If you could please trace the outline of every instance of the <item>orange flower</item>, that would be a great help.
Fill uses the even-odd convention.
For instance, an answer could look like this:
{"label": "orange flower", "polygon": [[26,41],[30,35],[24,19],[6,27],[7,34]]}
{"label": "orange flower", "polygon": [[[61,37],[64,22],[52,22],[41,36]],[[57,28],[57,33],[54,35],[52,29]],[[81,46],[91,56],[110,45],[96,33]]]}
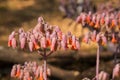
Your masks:
{"label": "orange flower", "polygon": [[103,40],[101,44],[103,46],[106,44]]}
{"label": "orange flower", "polygon": [[20,70],[18,70],[16,74],[16,77],[19,77],[20,75]]}
{"label": "orange flower", "polygon": [[100,22],[102,26],[105,22],[104,17],[103,19],[102,17],[100,21]]}
{"label": "orange flower", "polygon": [[26,80],[32,80],[31,77],[27,77],[29,78]]}
{"label": "orange flower", "polygon": [[12,40],[9,40],[8,43],[8,47],[11,47],[12,45]]}
{"label": "orange flower", "polygon": [[73,44],[71,48],[72,50],[76,50],[77,49],[76,44]]}
{"label": "orange flower", "polygon": [[93,27],[98,28],[99,28],[99,22],[96,22],[95,26]]}
{"label": "orange flower", "polygon": [[34,46],[35,50],[39,49],[41,47],[36,43],[34,43]]}
{"label": "orange flower", "polygon": [[86,22],[89,24],[91,20],[90,21],[90,16],[87,16],[86,18]]}
{"label": "orange flower", "polygon": [[117,41],[115,37],[115,34],[112,35],[112,40],[111,41],[112,43],[116,43]]}
{"label": "orange flower", "polygon": [[115,26],[115,20],[112,20],[111,23],[110,28],[116,27]]}
{"label": "orange flower", "polygon": [[117,41],[114,36],[111,41],[112,43],[116,43]]}
{"label": "orange flower", "polygon": [[89,24],[92,28],[94,26],[94,22],[91,21]]}
{"label": "orange flower", "polygon": [[47,46],[50,46],[51,44],[51,43],[50,39],[47,39]]}
{"label": "orange flower", "polygon": [[96,37],[92,35],[91,38],[92,41],[95,42],[96,42]]}
{"label": "orange flower", "polygon": [[70,41],[68,41],[70,45],[71,43],[72,45],[72,38],[67,39]]}

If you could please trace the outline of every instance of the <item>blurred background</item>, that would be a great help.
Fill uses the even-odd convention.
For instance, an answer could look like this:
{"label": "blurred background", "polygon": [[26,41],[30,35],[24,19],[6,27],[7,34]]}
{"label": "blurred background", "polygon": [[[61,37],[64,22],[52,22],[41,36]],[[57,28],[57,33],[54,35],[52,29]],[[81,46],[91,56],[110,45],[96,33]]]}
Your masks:
{"label": "blurred background", "polygon": [[[104,9],[102,8],[112,8],[119,9],[120,7],[120,0],[0,0],[0,80],[15,80],[11,78],[10,77],[10,72],[13,64],[19,63],[22,64],[26,61],[42,61],[41,57],[40,57],[36,54],[27,54],[30,52],[25,52],[18,49],[15,50],[7,47],[7,42],[9,34],[14,30],[17,30],[22,27],[26,30],[31,29],[29,28],[34,28],[37,23],[38,16],[42,16],[49,24],[54,25],[58,25],[61,29],[65,33],[69,31],[73,34],[80,38],[81,38],[82,35],[88,31],[90,31],[86,28],[82,29],[82,26],[79,24],[76,25],[75,20],[79,13],[83,11],[88,12],[90,9],[94,12],[99,11]],[[96,48],[96,44],[93,43],[88,45],[81,43],[81,47],[79,51],[57,51],[56,54],[51,55],[51,56],[48,60],[48,64],[52,66],[53,71],[55,70],[59,72],[57,73],[58,72],[53,72],[52,77],[51,75],[50,80],[80,80],[85,77],[92,78],[93,78],[95,74],[95,70]],[[110,73],[112,72],[113,63],[112,62],[112,53],[114,52],[109,51],[106,47],[102,50],[101,55],[101,61],[100,65],[101,70],[104,70]],[[69,10],[73,10],[70,8],[66,13],[64,10],[61,6],[63,5],[62,2],[63,2],[66,1],[65,3],[71,5],[73,5],[68,3],[70,1],[75,1],[77,2],[76,6],[73,4],[75,7],[76,12],[69,11]],[[106,65],[110,65],[107,68]],[[101,5],[103,6],[101,8],[100,4]],[[64,74],[66,75],[62,75],[62,73]],[[69,76],[72,75],[71,77]]]}

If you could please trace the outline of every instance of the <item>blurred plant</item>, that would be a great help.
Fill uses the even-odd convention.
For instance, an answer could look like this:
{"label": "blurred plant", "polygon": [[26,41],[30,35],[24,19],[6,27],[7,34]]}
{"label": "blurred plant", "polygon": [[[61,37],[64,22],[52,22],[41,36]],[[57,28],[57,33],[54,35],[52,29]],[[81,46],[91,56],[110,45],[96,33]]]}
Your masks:
{"label": "blurred plant", "polygon": [[107,40],[104,34],[102,33],[98,33],[97,35],[96,31],[94,31],[92,32],[90,34],[90,32],[85,35],[82,41],[86,43],[90,43],[90,41],[96,42],[98,47],[97,46],[97,50],[96,63],[96,79],[99,80],[99,75],[98,77],[99,73],[99,64],[100,60],[99,62],[100,52],[100,46],[104,46],[107,42]]}
{"label": "blurred plant", "polygon": [[[96,5],[92,4],[92,0],[59,0],[60,6],[59,4],[59,9],[64,15],[63,14],[63,19],[68,18],[72,19],[69,23],[68,25],[70,26],[74,21],[77,16],[82,12],[86,12],[90,11],[95,12],[96,11],[95,6]],[[75,28],[76,26],[78,24],[75,24]]]}
{"label": "blurred plant", "polygon": [[116,45],[117,45],[116,51],[114,55],[114,60],[115,64],[119,62],[116,61],[117,52],[118,54],[120,51],[120,20],[119,22],[120,16],[120,12],[109,13],[105,12],[107,13],[102,13],[92,14],[90,11],[87,15],[87,13],[81,13],[80,16],[77,17],[76,22],[79,23],[84,27],[84,26],[89,28],[91,32],[88,33],[84,36],[83,41],[84,42],[89,43],[91,41],[96,42],[98,46],[97,51],[96,67],[96,80],[99,80],[99,75],[98,77],[99,69],[99,58],[100,46],[102,46],[106,45],[106,43],[110,42]]}
{"label": "blurred plant", "polygon": [[8,46],[13,48],[16,49],[14,48],[19,48],[20,45],[20,48],[25,50],[25,49],[29,48],[30,52],[35,51],[36,51],[43,57],[44,61],[44,65],[43,69],[44,73],[43,76],[44,76],[42,80],[47,80],[47,74],[46,76],[47,72],[46,74],[47,66],[47,57],[51,55],[54,52],[59,49],[67,50],[66,49],[78,50],[80,47],[78,38],[77,38],[69,32],[66,34],[64,34],[58,26],[54,26],[50,25],[44,21],[45,20],[41,17],[38,18],[38,22],[37,24],[34,28],[29,30],[26,33],[23,28],[21,28],[17,31],[13,31],[9,36],[8,42]]}

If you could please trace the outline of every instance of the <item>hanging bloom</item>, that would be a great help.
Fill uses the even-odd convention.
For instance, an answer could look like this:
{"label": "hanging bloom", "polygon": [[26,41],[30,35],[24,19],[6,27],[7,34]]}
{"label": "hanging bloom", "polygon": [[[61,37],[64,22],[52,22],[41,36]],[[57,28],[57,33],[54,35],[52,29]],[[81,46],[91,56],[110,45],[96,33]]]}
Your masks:
{"label": "hanging bloom", "polygon": [[81,15],[77,17],[76,21],[77,23],[81,23],[82,22],[82,18]]}
{"label": "hanging bloom", "polygon": [[112,38],[111,42],[114,43],[118,42],[117,41],[116,37],[115,39],[115,34],[112,34]]}
{"label": "hanging bloom", "polygon": [[96,16],[94,15],[92,15],[92,19],[90,23],[89,22],[89,26],[94,27],[96,19]]}
{"label": "hanging bloom", "polygon": [[48,47],[47,46],[47,41],[45,37],[42,37],[40,43],[41,43],[41,47],[44,48]]}
{"label": "hanging bloom", "polygon": [[72,42],[72,36],[71,32],[68,32],[67,34],[68,40],[68,44],[70,44],[71,46]]}
{"label": "hanging bloom", "polygon": [[47,46],[47,47],[51,45],[50,33],[50,32],[47,31],[46,33],[46,37],[47,43],[46,42]]}
{"label": "hanging bloom", "polygon": [[76,39],[76,50],[79,50],[80,48],[80,44],[78,39]]}
{"label": "hanging bloom", "polygon": [[110,28],[112,28],[116,26],[116,20],[114,19],[111,20]]}
{"label": "hanging bloom", "polygon": [[77,49],[76,44],[76,38],[73,34],[72,39],[72,47],[70,47],[74,50],[76,50]]}
{"label": "hanging bloom", "polygon": [[11,77],[16,77],[17,69],[17,68],[15,64],[12,68],[11,73]]}
{"label": "hanging bloom", "polygon": [[87,33],[82,40],[83,42],[88,43],[89,41],[89,37],[88,33]]}
{"label": "hanging bloom", "polygon": [[91,21],[91,13],[90,11],[86,17],[86,22],[88,25]]}
{"label": "hanging bloom", "polygon": [[64,50],[66,50],[68,48],[67,41],[67,36],[64,34],[63,33],[62,38],[61,45]]}
{"label": "hanging bloom", "polygon": [[51,51],[56,51],[57,47],[57,40],[54,36],[52,39],[51,46]]}
{"label": "hanging bloom", "polygon": [[32,41],[30,40],[28,44],[30,52],[31,51],[32,53],[34,46],[34,45]]}
{"label": "hanging bloom", "polygon": [[102,41],[101,45],[105,45],[107,42],[107,40],[105,36],[102,36]]}
{"label": "hanging bloom", "polygon": [[20,71],[20,67],[21,67],[18,63],[17,68],[16,77],[19,77],[21,72]]}
{"label": "hanging bloom", "polygon": [[19,80],[20,78],[22,80],[24,76],[24,70],[20,70]]}
{"label": "hanging bloom", "polygon": [[94,42],[96,42],[96,30],[94,30],[91,36],[91,40]]}
{"label": "hanging bloom", "polygon": [[96,38],[96,42],[99,42],[100,38],[100,34],[97,34]]}
{"label": "hanging bloom", "polygon": [[17,42],[15,38],[13,38],[11,42],[12,48],[16,48],[17,46],[16,47],[17,43]]}
{"label": "hanging bloom", "polygon": [[8,42],[8,47],[12,47],[12,40],[15,36],[15,31],[14,31],[9,35]]}
{"label": "hanging bloom", "polygon": [[26,42],[26,38],[24,36],[22,39],[21,37],[20,44],[21,49],[24,49]]}

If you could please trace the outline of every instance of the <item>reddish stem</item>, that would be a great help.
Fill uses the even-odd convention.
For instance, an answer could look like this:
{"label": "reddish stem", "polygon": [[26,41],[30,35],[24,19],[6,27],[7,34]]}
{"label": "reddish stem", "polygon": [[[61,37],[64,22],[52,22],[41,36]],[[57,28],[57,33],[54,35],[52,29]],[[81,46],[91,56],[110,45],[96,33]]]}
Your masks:
{"label": "reddish stem", "polygon": [[97,52],[96,61],[96,80],[99,80],[99,61],[100,56],[100,52],[99,48],[100,50],[100,45],[98,44]]}
{"label": "reddish stem", "polygon": [[47,80],[47,57],[51,55],[53,52],[54,51],[50,51],[47,55],[46,50],[44,47],[43,53],[38,50],[38,53],[43,57],[44,61],[44,75],[43,73],[44,77],[44,80]]}
{"label": "reddish stem", "polygon": [[44,80],[47,80],[47,58],[46,49],[44,49],[44,57],[43,55],[44,63],[44,75],[43,73],[44,77]]}

